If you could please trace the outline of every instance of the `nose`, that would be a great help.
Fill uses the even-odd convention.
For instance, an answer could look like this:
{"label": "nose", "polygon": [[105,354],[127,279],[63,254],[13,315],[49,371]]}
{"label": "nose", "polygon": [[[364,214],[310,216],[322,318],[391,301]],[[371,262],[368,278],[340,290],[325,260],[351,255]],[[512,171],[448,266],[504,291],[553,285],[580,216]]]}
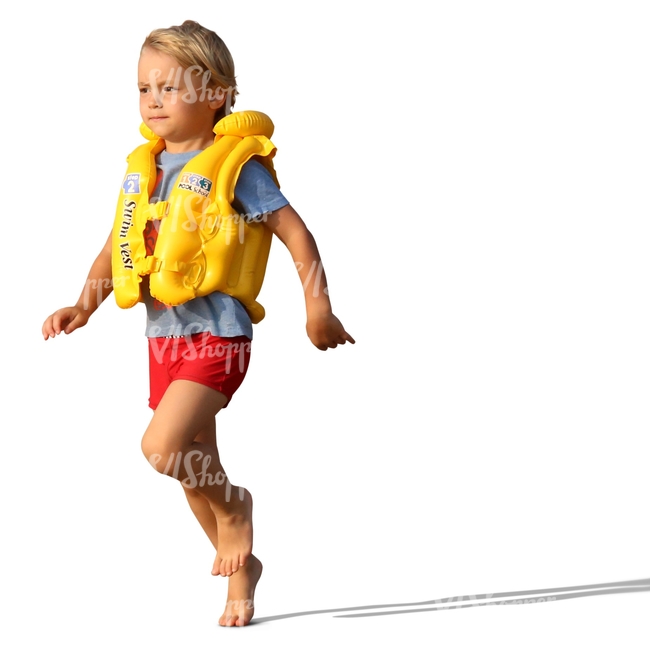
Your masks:
{"label": "nose", "polygon": [[157,108],[162,107],[162,94],[156,88],[152,88],[150,93],[148,93],[148,104],[149,108]]}

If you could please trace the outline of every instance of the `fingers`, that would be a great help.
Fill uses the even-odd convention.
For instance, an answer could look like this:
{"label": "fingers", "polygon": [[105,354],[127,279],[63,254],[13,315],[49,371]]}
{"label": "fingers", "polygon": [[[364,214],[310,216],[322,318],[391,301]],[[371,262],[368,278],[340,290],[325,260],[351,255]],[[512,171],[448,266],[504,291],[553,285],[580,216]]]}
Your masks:
{"label": "fingers", "polygon": [[70,322],[64,329],[65,334],[69,334],[71,333],[84,324],[83,319],[79,313],[70,321]]}
{"label": "fingers", "polygon": [[60,333],[60,317],[57,311],[56,313],[48,317],[44,323],[42,329],[42,333],[44,337],[44,340],[48,340],[49,338],[53,338]]}
{"label": "fingers", "polygon": [[53,316],[52,321],[53,325],[53,329],[56,335],[60,334],[61,333],[62,321],[63,320],[60,311],[57,311]]}
{"label": "fingers", "polygon": [[354,338],[348,333],[345,330],[339,319],[331,313],[325,316],[317,316],[312,319],[308,319],[307,328],[308,335],[312,343],[321,351],[325,351],[347,343],[355,344]]}
{"label": "fingers", "polygon": [[64,308],[57,311],[46,319],[42,328],[42,333],[45,341],[62,333],[68,334],[85,324],[86,320],[81,313],[73,308]]}
{"label": "fingers", "polygon": [[324,351],[335,348],[339,345],[344,345],[347,341],[355,345],[355,341],[347,332],[343,331],[343,333],[322,344],[314,343],[319,350]]}
{"label": "fingers", "polygon": [[329,349],[334,349],[339,345],[344,343],[344,341],[336,340],[332,340],[321,343],[315,342],[313,343],[318,349],[322,351],[326,351]]}
{"label": "fingers", "polygon": [[44,323],[42,327],[42,333],[45,341],[49,339],[49,338],[53,338],[55,335],[52,325],[52,317],[48,317]]}
{"label": "fingers", "polygon": [[329,346],[331,348],[335,348],[339,345],[343,345],[347,342],[354,344],[355,340],[344,330],[342,329],[340,334],[336,338]]}

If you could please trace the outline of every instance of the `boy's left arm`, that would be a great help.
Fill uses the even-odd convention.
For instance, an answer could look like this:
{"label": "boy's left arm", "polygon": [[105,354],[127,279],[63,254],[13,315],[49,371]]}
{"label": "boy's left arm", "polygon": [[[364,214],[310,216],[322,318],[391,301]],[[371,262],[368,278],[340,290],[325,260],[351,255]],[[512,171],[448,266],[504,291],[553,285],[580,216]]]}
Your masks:
{"label": "boy's left arm", "polygon": [[266,219],[264,223],[287,247],[297,268],[304,291],[307,316],[307,333],[312,343],[320,350],[326,350],[349,342],[355,344],[354,339],[346,332],[338,318],[332,312],[323,265],[314,238],[299,215],[291,206],[287,205],[271,213]]}

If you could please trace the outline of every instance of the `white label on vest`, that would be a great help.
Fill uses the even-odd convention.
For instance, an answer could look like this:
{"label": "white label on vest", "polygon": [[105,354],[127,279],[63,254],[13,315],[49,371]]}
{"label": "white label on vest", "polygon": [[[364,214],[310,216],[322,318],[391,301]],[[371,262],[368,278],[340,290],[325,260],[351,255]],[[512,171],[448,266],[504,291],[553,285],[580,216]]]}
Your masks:
{"label": "white label on vest", "polygon": [[208,197],[212,186],[212,181],[209,179],[197,174],[189,172],[184,172],[181,177],[177,187],[180,189],[188,190],[196,193],[204,197]]}

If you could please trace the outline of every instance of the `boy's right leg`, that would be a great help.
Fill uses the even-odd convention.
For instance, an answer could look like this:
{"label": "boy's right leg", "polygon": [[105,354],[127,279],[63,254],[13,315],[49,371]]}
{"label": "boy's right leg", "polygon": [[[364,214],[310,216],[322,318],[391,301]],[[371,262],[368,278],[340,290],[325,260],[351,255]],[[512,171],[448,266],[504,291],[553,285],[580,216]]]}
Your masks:
{"label": "boy's right leg", "polygon": [[218,522],[218,552],[213,572],[229,577],[245,564],[252,551],[252,497],[247,490],[231,484],[221,465],[216,447],[195,441],[196,436],[207,428],[211,427],[217,413],[228,399],[216,390],[190,380],[178,379],[171,382],[164,394],[142,439],[142,451],[155,469],[193,487],[208,500]]}

